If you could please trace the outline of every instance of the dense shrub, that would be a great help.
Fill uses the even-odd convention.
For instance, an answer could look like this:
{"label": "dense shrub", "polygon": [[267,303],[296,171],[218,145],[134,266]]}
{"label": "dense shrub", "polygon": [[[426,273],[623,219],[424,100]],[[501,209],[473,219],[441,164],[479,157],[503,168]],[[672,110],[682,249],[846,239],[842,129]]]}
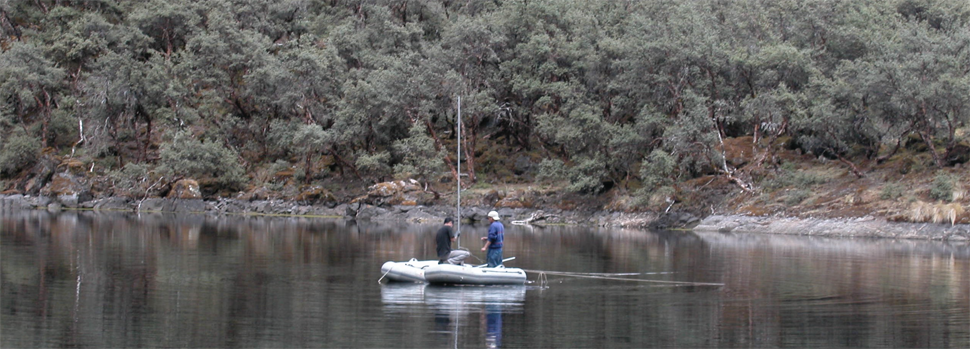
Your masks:
{"label": "dense shrub", "polygon": [[19,132],[6,139],[4,143],[0,144],[0,176],[7,177],[13,176],[36,162],[38,158],[40,145],[40,140],[20,132]]}
{"label": "dense shrub", "polygon": [[935,177],[930,190],[930,197],[934,199],[949,202],[947,201],[952,201],[954,189],[954,179],[952,175],[941,171]]}
{"label": "dense shrub", "polygon": [[216,142],[205,142],[197,140],[191,137],[181,136],[162,147],[160,154],[161,171],[174,176],[181,176],[200,179],[200,182],[207,180],[211,181],[221,187],[215,189],[238,189],[246,180],[243,168],[239,163],[237,154],[233,151]]}
{"label": "dense shrub", "polygon": [[111,179],[112,187],[115,191],[114,195],[126,195],[130,197],[139,197],[146,194],[145,192],[150,186],[150,179],[151,173],[148,165],[136,163],[128,163],[118,170],[110,171],[107,177]]}

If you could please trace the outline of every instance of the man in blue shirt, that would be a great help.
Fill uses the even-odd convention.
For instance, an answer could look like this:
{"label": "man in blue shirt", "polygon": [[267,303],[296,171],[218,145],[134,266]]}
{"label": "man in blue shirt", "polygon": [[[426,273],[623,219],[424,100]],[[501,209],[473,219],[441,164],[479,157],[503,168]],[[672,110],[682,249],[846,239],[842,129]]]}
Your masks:
{"label": "man in blue shirt", "polygon": [[504,238],[504,226],[500,221],[500,217],[496,211],[490,211],[488,214],[488,218],[490,223],[487,237],[480,238],[485,241],[485,245],[482,249],[482,251],[487,251],[486,257],[487,267],[494,267],[502,265],[502,250]]}

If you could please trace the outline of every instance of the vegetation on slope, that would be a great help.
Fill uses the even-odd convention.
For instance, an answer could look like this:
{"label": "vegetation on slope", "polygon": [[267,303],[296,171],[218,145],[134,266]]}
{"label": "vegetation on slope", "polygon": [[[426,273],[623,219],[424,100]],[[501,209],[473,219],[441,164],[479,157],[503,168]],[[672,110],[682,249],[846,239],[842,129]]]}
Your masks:
{"label": "vegetation on slope", "polygon": [[320,188],[351,197],[369,185],[394,178],[416,178],[432,191],[445,192],[456,176],[456,97],[462,96],[462,170],[471,188],[547,188],[546,204],[620,210],[666,210],[672,207],[704,214],[714,211],[799,215],[880,214],[904,220],[932,220],[964,209],[970,146],[970,5],[962,0],[762,1],[592,1],[170,0],[0,1],[0,189],[7,193],[40,193],[54,172],[72,171],[95,195],[166,196],[180,179],[198,180],[203,197],[333,197]]}

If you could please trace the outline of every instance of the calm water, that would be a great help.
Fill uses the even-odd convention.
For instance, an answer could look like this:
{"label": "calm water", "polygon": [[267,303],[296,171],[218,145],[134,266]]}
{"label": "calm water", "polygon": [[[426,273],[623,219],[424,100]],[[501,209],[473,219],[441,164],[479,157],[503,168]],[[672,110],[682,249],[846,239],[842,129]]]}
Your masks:
{"label": "calm water", "polygon": [[[802,348],[865,347],[970,348],[970,247],[967,243],[833,239],[787,236],[731,235],[556,227],[545,228],[507,227],[505,257],[517,257],[507,265],[530,270],[529,279],[538,282],[522,287],[441,287],[412,284],[380,284],[380,265],[387,260],[433,259],[433,234],[438,225],[367,225],[324,219],[135,215],[32,212],[0,215],[0,282],[0,347],[213,347],[271,348],[298,347],[442,348],[507,347],[552,348],[651,347],[789,347]],[[463,226],[463,240],[476,257],[485,259],[477,244],[486,227]]]}

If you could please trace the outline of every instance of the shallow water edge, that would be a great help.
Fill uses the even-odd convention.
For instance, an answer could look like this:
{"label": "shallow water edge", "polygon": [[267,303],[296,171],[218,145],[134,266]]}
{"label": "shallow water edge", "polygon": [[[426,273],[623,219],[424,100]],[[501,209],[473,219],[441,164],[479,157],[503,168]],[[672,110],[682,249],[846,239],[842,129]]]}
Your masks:
{"label": "shallow water edge", "polygon": [[[713,215],[701,218],[688,213],[676,212],[661,214],[650,212],[573,211],[554,209],[514,208],[496,209],[507,222],[540,225],[570,225],[631,228],[668,229],[672,228],[705,232],[778,234],[836,237],[855,237],[938,240],[970,243],[970,224],[911,223],[895,222],[876,216],[837,219],[799,218],[779,216],[759,217],[736,215]],[[411,223],[436,223],[445,217],[455,215],[455,206],[394,205],[376,206],[358,202],[332,205],[304,205],[299,202],[284,200],[241,200],[233,199],[205,200],[153,198],[138,200],[116,197],[103,198],[80,202],[75,198],[15,195],[0,195],[0,211],[41,210],[56,212],[63,210],[88,210],[98,212],[179,213],[191,213],[213,215],[247,215],[324,217],[366,221],[403,221]],[[486,213],[493,207],[462,207],[461,220],[474,222],[485,221]]]}

